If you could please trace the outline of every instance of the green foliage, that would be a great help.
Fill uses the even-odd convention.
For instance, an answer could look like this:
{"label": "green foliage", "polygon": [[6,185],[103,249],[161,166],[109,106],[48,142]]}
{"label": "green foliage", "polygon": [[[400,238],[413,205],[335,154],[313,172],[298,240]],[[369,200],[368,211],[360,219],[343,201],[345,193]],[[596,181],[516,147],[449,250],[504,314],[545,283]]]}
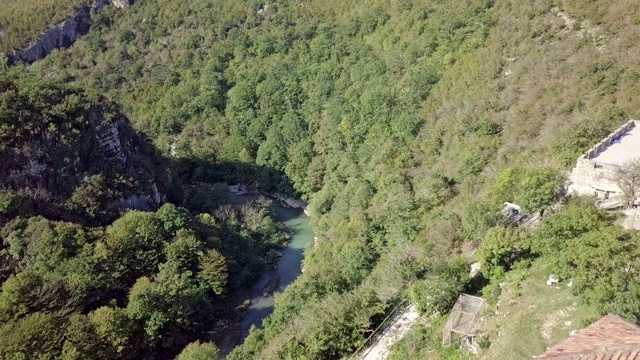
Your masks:
{"label": "green foliage", "polygon": [[487,232],[478,251],[478,255],[481,263],[482,274],[489,279],[499,279],[510,266],[517,257],[515,253],[519,251],[518,247],[520,246],[519,235],[518,231],[512,228],[494,227]]}
{"label": "green foliage", "polygon": [[[638,299],[638,275],[635,269],[640,258],[637,249],[640,239],[637,232],[623,229],[618,225],[614,225],[615,217],[602,210],[595,208],[589,199],[576,198],[571,200],[561,212],[550,217],[530,237],[531,250],[544,258],[554,266],[554,271],[563,281],[573,281],[573,291],[588,304],[593,306],[602,313],[612,312],[628,318],[634,321],[638,321],[640,314]],[[506,255],[509,241],[507,236],[501,236],[504,247],[498,252]]]}
{"label": "green foliage", "polygon": [[182,351],[174,360],[215,360],[220,359],[218,348],[212,343],[201,343],[200,341],[196,341],[187,345]]}
{"label": "green foliage", "polygon": [[10,191],[6,191],[0,190],[0,214],[8,214],[12,212],[17,209],[18,203],[18,199],[16,195]]}
{"label": "green foliage", "polygon": [[[309,357],[332,358],[348,355],[379,320],[381,309],[406,285],[431,273],[429,264],[459,251],[465,239],[481,243],[494,278],[511,265],[515,249],[529,247],[544,258],[574,239],[603,229],[599,214],[576,215],[595,226],[557,224],[545,230],[549,235],[518,236],[489,229],[502,225],[498,204],[512,200],[531,212],[542,210],[555,201],[561,188],[560,172],[574,162],[577,156],[638,111],[640,104],[634,90],[638,71],[635,22],[639,16],[633,7],[565,1],[562,11],[580,21],[565,30],[557,17],[549,16],[553,4],[542,2],[438,1],[294,2],[286,0],[271,5],[261,15],[255,2],[157,0],[141,1],[127,11],[96,14],[92,31],[68,50],[56,52],[28,69],[14,69],[0,88],[0,144],[5,160],[28,154],[8,170],[22,171],[24,164],[52,146],[13,148],[25,139],[42,139],[44,144],[57,136],[66,147],[53,169],[67,169],[62,159],[77,154],[97,155],[101,149],[77,145],[95,139],[73,137],[121,114],[97,105],[105,100],[92,94],[102,94],[129,115],[135,126],[174,160],[186,189],[185,202],[131,222],[121,221],[70,254],[55,258],[61,280],[67,268],[86,296],[86,309],[96,309],[112,300],[136,314],[134,333],[148,332],[146,344],[125,345],[124,353],[134,347],[156,354],[206,327],[193,313],[207,313],[201,299],[217,304],[223,283],[229,294],[250,283],[264,267],[264,258],[282,245],[279,230],[260,207],[251,210],[219,206],[222,198],[210,182],[248,183],[267,191],[295,192],[309,202],[319,246],[305,253],[305,274],[278,299],[272,317],[236,353],[258,358]],[[159,169],[163,176],[109,178],[106,173],[123,174],[113,163],[106,172],[102,160],[70,185],[59,177],[16,191],[17,213],[65,215],[95,226],[107,224],[119,216],[108,206],[156,180],[160,190],[167,165],[135,153],[127,154],[144,173]],[[213,249],[217,253],[211,284],[203,278],[204,260]],[[6,253],[26,254],[30,242],[15,238]],[[141,276],[153,280],[137,286],[133,310],[129,308],[126,294]],[[179,206],[211,214],[192,220]],[[95,174],[105,175],[105,186],[92,179]],[[95,123],[89,120],[103,113],[109,115]],[[567,49],[580,61],[567,61]],[[336,311],[320,317],[330,304]],[[91,106],[105,111],[82,111]]]}
{"label": "green foliage", "polygon": [[442,331],[448,317],[443,315],[431,318],[429,325],[419,325],[412,327],[408,334],[394,346],[388,359],[392,360],[415,359],[441,359],[462,360],[468,358],[468,354],[464,352],[455,346],[445,347],[442,343]]}
{"label": "green foliage", "polygon": [[107,202],[115,197],[113,190],[109,189],[103,175],[95,175],[93,176],[84,178],[82,183],[74,190],[71,196],[67,201],[65,205],[72,211],[81,213],[85,217],[92,220],[98,220],[102,217],[109,216],[103,207]]}
{"label": "green foliage", "polygon": [[187,209],[177,207],[170,203],[166,203],[159,208],[156,212],[157,217],[163,222],[165,230],[171,234],[175,234],[179,230],[185,228],[191,227],[192,225],[190,221],[190,215]]}
{"label": "green foliage", "polygon": [[170,320],[168,316],[165,312],[167,298],[164,298],[157,283],[152,283],[147,277],[141,277],[134,285],[131,289],[127,309],[127,315],[133,319],[144,322],[144,329],[147,337],[151,340],[155,340],[160,336],[162,329]]}
{"label": "green foliage", "polygon": [[[140,196],[162,193],[175,200],[175,191],[180,185],[174,181],[171,169],[167,175],[168,162],[159,157],[153,148],[132,129],[118,108],[93,91],[71,85],[65,76],[40,76],[22,67],[0,71],[0,172],[13,175],[0,178],[3,206],[9,217],[42,215],[48,218],[59,219],[96,226],[113,222],[124,204],[134,196],[137,207],[148,207],[153,204],[151,196],[146,200]],[[2,224],[8,220],[3,218]]]}
{"label": "green foliage", "polygon": [[549,167],[539,167],[541,168],[523,169],[518,169],[510,168],[502,170],[497,177],[496,182],[492,187],[491,198],[496,203],[501,203],[505,201],[510,201],[518,204],[522,206],[524,211],[531,213],[542,210],[553,203],[561,195],[563,179],[559,171]]}
{"label": "green foliage", "polygon": [[[4,239],[3,255],[14,262],[7,263],[15,273],[4,282],[0,296],[0,321],[7,324],[18,324],[32,314],[41,313],[54,315],[64,329],[64,340],[51,345],[54,352],[63,359],[84,359],[98,353],[101,358],[139,358],[143,352],[177,354],[184,344],[174,342],[175,338],[193,339],[194,334],[204,331],[213,326],[214,310],[232,312],[234,304],[221,301],[216,295],[225,291],[230,278],[238,283],[238,272],[249,278],[262,270],[263,259],[272,247],[282,242],[280,230],[266,211],[267,203],[229,208],[231,218],[223,216],[216,218],[205,213],[195,218],[188,210],[167,204],[155,213],[130,211],[106,228],[86,228],[72,223],[51,221],[41,217],[17,218],[5,225],[0,234]],[[232,240],[227,244],[221,243],[219,236]],[[114,304],[125,304],[121,309]]]}
{"label": "green foliage", "polygon": [[202,270],[199,274],[200,280],[204,284],[217,294],[222,294],[226,286],[228,277],[227,272],[227,268],[225,259],[216,249],[211,249],[202,257],[200,265]]}
{"label": "green foliage", "polygon": [[292,325],[299,331],[292,333],[279,333],[260,354],[262,358],[332,358],[349,355],[354,351],[356,346],[364,340],[362,332],[369,328],[371,316],[382,314],[382,308],[371,292],[367,291],[358,291],[351,294],[345,294],[331,293],[320,302],[313,305],[304,310]]}
{"label": "green foliage", "polygon": [[459,294],[463,292],[468,283],[468,272],[467,265],[464,259],[458,258],[450,263],[436,268],[434,272],[430,274],[424,279],[418,281],[412,285],[409,291],[412,301],[420,313],[430,316],[436,314],[445,314],[452,308],[458,298]]}
{"label": "green foliage", "polygon": [[556,200],[562,188],[562,178],[559,172],[553,169],[546,168],[536,169],[527,171],[523,174],[519,182],[516,193],[515,201],[523,206],[524,211],[534,212],[541,210],[550,205]]}
{"label": "green foliage", "polygon": [[42,285],[41,279],[34,274],[23,272],[15,276],[10,277],[3,285],[3,290],[0,296],[0,313],[2,313],[2,320],[5,321],[28,314],[30,311],[31,304],[37,300],[31,293],[33,289],[37,288]]}
{"label": "green foliage", "polygon": [[545,220],[532,238],[531,246],[532,250],[553,259],[558,251],[570,251],[571,240],[591,232],[596,232],[601,228],[609,225],[612,219],[612,215],[593,206],[591,199],[573,198],[564,208],[561,212]]}
{"label": "green foliage", "polygon": [[553,152],[560,157],[564,165],[573,165],[577,157],[605,137],[625,120],[625,114],[620,108],[612,104],[606,104],[596,113],[585,116],[579,122],[563,128],[556,140],[552,144]]}
{"label": "green foliage", "polygon": [[474,202],[465,207],[463,215],[462,227],[460,230],[461,234],[464,238],[472,240],[479,243],[483,240],[487,232],[490,229],[497,226],[506,226],[508,221],[508,220],[499,210],[498,206],[493,206],[485,201],[480,201],[478,202]]}
{"label": "green foliage", "polygon": [[602,228],[598,231],[588,233],[572,239],[570,248],[564,252],[562,262],[564,273],[571,274],[575,284],[575,291],[579,294],[590,304],[594,305],[603,313],[613,312],[635,321],[640,321],[640,304],[638,297],[640,290],[637,268],[640,260],[640,254],[637,249],[640,244],[640,236],[634,231],[624,230],[618,226],[613,225]]}
{"label": "green foliage", "polygon": [[135,330],[134,323],[128,316],[125,309],[107,307],[103,306],[89,313],[88,317],[92,327],[100,341],[105,344],[109,351],[117,353],[124,352],[132,340]]}
{"label": "green foliage", "polygon": [[65,261],[81,252],[84,246],[93,241],[92,236],[79,225],[68,223],[56,223],[40,217],[35,217],[27,220],[19,218],[8,224],[3,229],[5,244],[9,246],[9,252],[13,258],[19,261],[27,268],[38,272],[44,276],[56,272],[60,272],[65,266]]}
{"label": "green foliage", "polygon": [[60,22],[73,13],[73,9],[88,2],[85,0],[71,0],[62,2],[54,0],[36,1],[7,0],[3,5],[0,15],[0,29],[4,33],[0,37],[0,52],[6,53],[12,50],[20,49],[28,44],[35,39],[44,31],[51,26]]}
{"label": "green foliage", "polygon": [[114,278],[124,280],[126,284],[132,282],[138,277],[152,274],[163,259],[162,245],[170,239],[160,220],[154,214],[136,211],[130,211],[106,229],[106,239],[103,250],[99,253],[105,262],[105,266]]}
{"label": "green foliage", "polygon": [[[90,358],[103,359],[110,359],[117,358],[118,351],[112,347],[98,334],[96,326],[87,315],[74,314],[69,319],[68,324],[65,330],[65,341],[63,346],[61,358],[66,360]],[[124,328],[122,333],[126,333]]]}
{"label": "green foliage", "polygon": [[0,326],[0,357],[7,359],[57,359],[60,355],[60,350],[63,339],[63,333],[60,329],[60,322],[53,315],[40,312],[35,312],[17,320],[9,321]]}

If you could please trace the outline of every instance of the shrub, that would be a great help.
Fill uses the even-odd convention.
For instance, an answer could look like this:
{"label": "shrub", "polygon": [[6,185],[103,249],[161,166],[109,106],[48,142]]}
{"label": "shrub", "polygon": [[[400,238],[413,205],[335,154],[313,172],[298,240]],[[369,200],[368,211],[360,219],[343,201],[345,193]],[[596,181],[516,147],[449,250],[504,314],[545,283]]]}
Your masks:
{"label": "shrub", "polygon": [[435,269],[434,273],[425,278],[414,283],[409,292],[412,300],[420,313],[431,315],[439,313],[442,314],[448,312],[455,303],[459,294],[463,291],[469,281],[467,273],[467,266],[463,259],[459,258],[450,263]]}
{"label": "shrub", "polygon": [[0,214],[8,214],[14,211],[18,206],[18,200],[17,196],[13,193],[9,191],[0,191]]}
{"label": "shrub", "polygon": [[514,250],[518,243],[518,231],[511,228],[495,227],[488,231],[480,247],[479,252],[480,261],[482,265],[482,274],[489,279],[500,279],[504,274],[505,270],[508,270],[514,260]]}

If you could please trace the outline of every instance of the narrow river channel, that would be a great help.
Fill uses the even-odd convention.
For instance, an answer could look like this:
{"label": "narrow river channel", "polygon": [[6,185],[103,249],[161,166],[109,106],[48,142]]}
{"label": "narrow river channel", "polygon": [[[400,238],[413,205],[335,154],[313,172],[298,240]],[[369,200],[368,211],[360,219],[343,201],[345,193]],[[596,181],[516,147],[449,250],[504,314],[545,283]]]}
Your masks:
{"label": "narrow river channel", "polygon": [[[280,278],[277,292],[282,292],[286,286],[292,283],[301,273],[301,265],[303,258],[303,252],[306,247],[314,238],[309,219],[301,208],[286,208],[281,206],[279,202],[274,200],[271,206],[271,209],[277,221],[284,223],[291,236],[288,246],[283,250],[283,254],[277,264],[277,268],[271,271],[265,272],[251,290],[251,304],[248,308],[247,313],[241,324],[242,335],[241,342],[246,338],[252,325],[262,328],[262,320],[269,316],[273,310],[274,306],[274,295],[263,296],[263,291],[266,285],[275,278]],[[251,196],[242,196],[244,198],[251,201]]]}

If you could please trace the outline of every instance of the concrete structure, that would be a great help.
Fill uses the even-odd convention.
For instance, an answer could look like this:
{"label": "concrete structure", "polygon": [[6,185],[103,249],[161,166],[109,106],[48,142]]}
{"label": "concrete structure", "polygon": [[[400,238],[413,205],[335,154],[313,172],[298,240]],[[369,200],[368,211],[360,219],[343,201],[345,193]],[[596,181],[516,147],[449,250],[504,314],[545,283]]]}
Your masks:
{"label": "concrete structure", "polygon": [[595,195],[601,197],[608,198],[611,194],[615,195],[620,193],[620,189],[614,181],[616,171],[624,164],[634,160],[640,159],[640,121],[630,120],[622,126],[579,157],[576,166],[572,171],[569,178],[571,184],[568,189],[570,193],[581,195]]}

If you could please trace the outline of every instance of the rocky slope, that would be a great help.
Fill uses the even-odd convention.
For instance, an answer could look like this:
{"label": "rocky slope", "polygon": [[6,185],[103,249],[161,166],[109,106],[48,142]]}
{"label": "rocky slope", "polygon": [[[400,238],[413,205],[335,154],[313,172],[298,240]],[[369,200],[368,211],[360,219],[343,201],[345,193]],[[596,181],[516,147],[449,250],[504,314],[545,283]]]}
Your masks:
{"label": "rocky slope", "polygon": [[[87,5],[81,7],[71,16],[62,22],[49,28],[40,38],[33,42],[27,47],[21,51],[14,52],[7,55],[7,61],[9,65],[20,63],[25,63],[29,64],[42,59],[56,49],[65,48],[70,46],[81,36],[87,34],[91,26],[91,16],[92,12],[99,11],[110,4],[110,0],[95,0],[91,6]],[[118,8],[123,8],[133,5],[133,0],[111,0],[111,4]]]}
{"label": "rocky slope", "polygon": [[150,144],[133,130],[128,120],[115,108],[101,99],[90,99],[81,91],[68,88],[58,83],[48,83],[36,91],[24,84],[24,79],[0,79],[0,183],[0,200],[5,199],[4,206],[0,205],[0,225],[13,214],[45,215],[50,218],[72,220],[97,224],[109,222],[124,208],[154,209],[172,194],[179,194],[168,163],[158,155]]}

